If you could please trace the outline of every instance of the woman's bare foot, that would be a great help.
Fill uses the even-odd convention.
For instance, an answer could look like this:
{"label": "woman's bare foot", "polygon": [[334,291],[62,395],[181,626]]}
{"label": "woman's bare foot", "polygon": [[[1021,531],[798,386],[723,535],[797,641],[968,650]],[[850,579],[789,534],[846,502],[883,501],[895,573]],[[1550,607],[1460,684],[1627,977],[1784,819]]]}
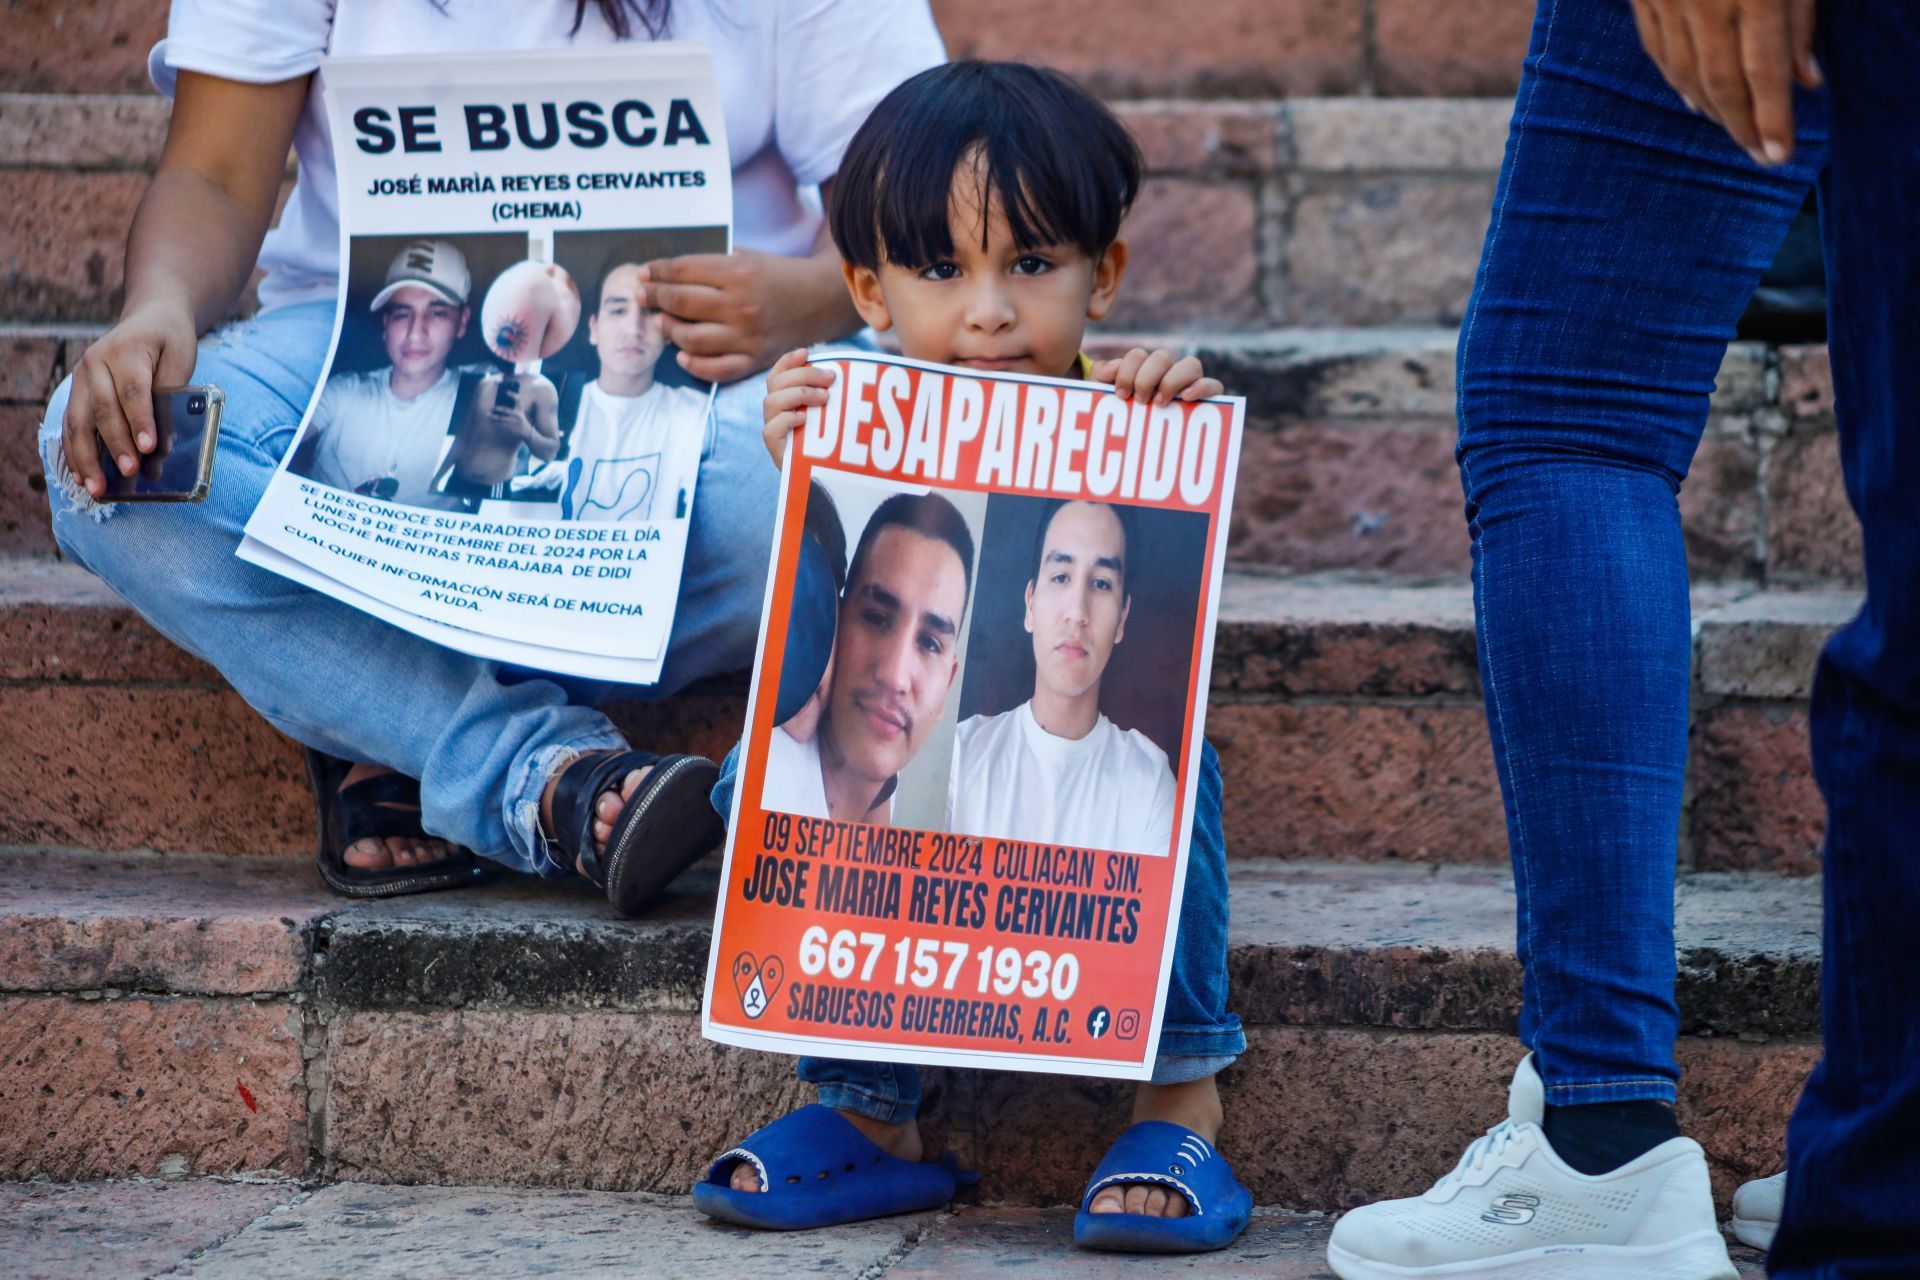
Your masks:
{"label": "woman's bare foot", "polygon": [[[379,870],[433,863],[453,857],[457,850],[449,842],[423,835],[418,837],[367,837],[349,846],[342,855],[345,865],[361,869]],[[341,784],[341,790],[360,782],[394,773],[393,769],[378,765],[353,764]],[[395,809],[403,806],[382,805]]]}
{"label": "woman's bare foot", "polygon": [[[623,780],[618,793],[610,791],[600,796],[596,802],[592,832],[593,841],[596,847],[604,846],[610,838],[625,805],[652,770],[650,766],[629,772]],[[552,800],[560,775],[569,766],[563,765],[550,776],[541,798],[539,816],[543,830],[549,833],[554,832]],[[584,871],[576,856],[576,870]]]}
{"label": "woman's bare foot", "polygon": [[[1196,1132],[1209,1143],[1215,1142],[1224,1115],[1213,1077],[1172,1085],[1139,1084],[1133,1107],[1133,1122],[1162,1121],[1178,1124]],[[1174,1189],[1154,1184],[1122,1183],[1101,1189],[1089,1206],[1090,1213],[1125,1213],[1174,1218],[1186,1216],[1191,1211],[1187,1200]]]}
{"label": "woman's bare foot", "polygon": [[[917,1162],[923,1158],[924,1151],[916,1120],[910,1120],[902,1124],[888,1124],[853,1112],[839,1111],[841,1115],[884,1151],[900,1159]],[[736,1164],[730,1176],[731,1189],[746,1192],[762,1191],[757,1170],[751,1162],[743,1160]]]}

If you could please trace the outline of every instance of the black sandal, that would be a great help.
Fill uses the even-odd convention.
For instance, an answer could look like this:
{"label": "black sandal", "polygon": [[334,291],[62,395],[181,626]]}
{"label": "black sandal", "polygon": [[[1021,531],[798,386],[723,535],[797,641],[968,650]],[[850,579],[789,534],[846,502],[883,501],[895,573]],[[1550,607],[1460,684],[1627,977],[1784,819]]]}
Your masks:
{"label": "black sandal", "polygon": [[315,862],[321,878],[334,892],[351,897],[384,897],[462,887],[484,881],[494,868],[464,848],[447,858],[428,863],[376,869],[350,866],[343,860],[346,849],[368,837],[431,838],[421,825],[419,782],[396,772],[367,779],[342,789],[341,784],[353,764],[308,748],[305,752],[307,768],[315,792],[319,831]]}
{"label": "black sandal", "polygon": [[[704,757],[683,754],[661,757],[647,751],[591,752],[566,765],[555,785],[552,804],[555,830],[548,835],[566,861],[577,864],[623,916],[636,916],[658,897],[667,884],[724,838],[724,825],[709,800],[719,767]],[[604,847],[596,849],[592,829],[597,799],[611,791],[617,793],[628,773],[650,766],[651,770],[624,807]]]}

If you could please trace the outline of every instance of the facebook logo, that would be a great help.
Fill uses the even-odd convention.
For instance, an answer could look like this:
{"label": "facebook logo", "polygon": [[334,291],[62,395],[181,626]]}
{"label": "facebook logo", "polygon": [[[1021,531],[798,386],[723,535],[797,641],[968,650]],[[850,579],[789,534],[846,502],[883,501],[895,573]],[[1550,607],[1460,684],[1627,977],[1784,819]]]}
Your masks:
{"label": "facebook logo", "polygon": [[1109,1010],[1104,1006],[1097,1006],[1089,1012],[1087,1019],[1087,1030],[1091,1037],[1097,1040],[1103,1037],[1109,1029],[1111,1020]]}

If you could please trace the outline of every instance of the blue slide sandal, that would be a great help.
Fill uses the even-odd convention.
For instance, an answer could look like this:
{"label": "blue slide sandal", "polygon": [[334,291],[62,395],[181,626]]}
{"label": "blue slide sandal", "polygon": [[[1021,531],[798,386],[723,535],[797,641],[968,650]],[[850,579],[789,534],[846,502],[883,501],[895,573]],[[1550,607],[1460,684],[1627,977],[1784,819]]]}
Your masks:
{"label": "blue slide sandal", "polygon": [[[772,1230],[800,1230],[945,1207],[959,1188],[977,1182],[977,1175],[957,1169],[951,1155],[936,1162],[907,1161],[886,1153],[835,1110],[816,1103],[801,1108],[760,1129],[717,1159],[691,1193],[695,1207],[711,1217],[739,1225]],[[757,1169],[763,1191],[741,1192],[728,1185],[733,1168],[744,1161]]]}
{"label": "blue slide sandal", "polygon": [[[1226,1160],[1205,1140],[1184,1126],[1148,1120],[1131,1126],[1109,1149],[1088,1184],[1074,1222],[1074,1241],[1081,1248],[1146,1253],[1185,1253],[1211,1251],[1227,1247],[1243,1233],[1251,1216],[1252,1195],[1237,1182]],[[1113,1184],[1153,1184],[1166,1187],[1187,1199],[1189,1214],[1176,1218],[1124,1213],[1091,1213],[1090,1206],[1097,1193]]]}

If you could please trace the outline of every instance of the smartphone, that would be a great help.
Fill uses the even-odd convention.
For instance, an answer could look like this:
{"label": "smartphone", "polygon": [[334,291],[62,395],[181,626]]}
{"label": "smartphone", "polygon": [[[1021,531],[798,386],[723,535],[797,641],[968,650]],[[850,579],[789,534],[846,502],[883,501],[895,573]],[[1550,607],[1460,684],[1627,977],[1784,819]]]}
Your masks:
{"label": "smartphone", "polygon": [[152,406],[157,438],[155,449],[144,456],[134,475],[124,476],[102,443],[100,463],[108,484],[101,503],[137,501],[172,502],[199,502],[209,493],[224,396],[217,386],[203,385],[157,390],[153,393]]}

